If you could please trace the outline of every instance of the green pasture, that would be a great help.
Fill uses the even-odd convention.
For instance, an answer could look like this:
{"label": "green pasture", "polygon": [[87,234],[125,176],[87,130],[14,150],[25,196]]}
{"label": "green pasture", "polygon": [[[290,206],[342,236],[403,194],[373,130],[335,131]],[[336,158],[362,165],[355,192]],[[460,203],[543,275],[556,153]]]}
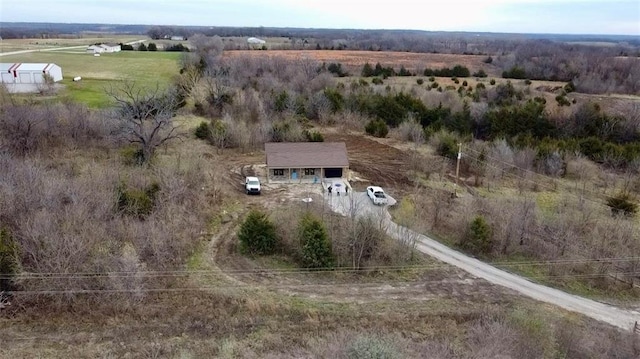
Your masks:
{"label": "green pasture", "polygon": [[[127,80],[132,81],[143,87],[166,86],[179,71],[179,60],[183,54],[175,52],[149,52],[127,51],[106,54],[96,57],[91,54],[67,51],[52,51],[50,52],[38,52],[7,56],[1,58],[2,62],[22,62],[55,63],[61,67],[63,72],[63,79],[60,83],[65,87],[58,93],[62,97],[67,97],[77,101],[85,103],[90,107],[97,108],[108,106],[110,99],[105,91],[112,86],[117,86],[118,82]],[[73,78],[78,76],[83,79],[78,82],[73,82]]]}

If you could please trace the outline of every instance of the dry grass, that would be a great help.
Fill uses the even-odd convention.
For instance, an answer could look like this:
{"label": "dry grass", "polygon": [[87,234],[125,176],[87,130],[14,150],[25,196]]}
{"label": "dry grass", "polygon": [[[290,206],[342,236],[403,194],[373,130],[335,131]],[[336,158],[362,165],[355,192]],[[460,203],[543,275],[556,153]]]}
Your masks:
{"label": "dry grass", "polygon": [[458,64],[465,66],[473,72],[483,69],[490,75],[498,76],[501,72],[497,67],[483,62],[486,56],[474,55],[439,54],[378,51],[326,50],[275,50],[261,51],[238,50],[234,51],[225,51],[224,56],[229,58],[244,57],[248,56],[261,57],[267,56],[284,58],[288,60],[308,59],[328,63],[335,62],[340,63],[353,74],[359,75],[364,64],[368,62],[373,66],[378,63],[385,67],[392,66],[398,70],[402,66],[411,71],[421,71],[427,68],[438,69],[446,67],[452,67]]}

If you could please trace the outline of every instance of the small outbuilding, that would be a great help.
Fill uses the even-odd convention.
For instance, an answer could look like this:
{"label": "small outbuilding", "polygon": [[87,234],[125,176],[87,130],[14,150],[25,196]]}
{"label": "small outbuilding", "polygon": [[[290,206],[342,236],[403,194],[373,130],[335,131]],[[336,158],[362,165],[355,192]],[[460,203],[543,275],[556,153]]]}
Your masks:
{"label": "small outbuilding", "polygon": [[267,41],[254,37],[249,37],[247,40],[248,43],[251,44],[265,44],[266,42]]}
{"label": "small outbuilding", "polygon": [[52,63],[0,63],[1,80],[4,84],[37,84],[45,82],[44,77],[46,75],[50,76],[53,82],[57,82],[62,80],[62,70],[60,66]]}
{"label": "small outbuilding", "polygon": [[96,44],[92,45],[87,48],[86,52],[92,54],[109,53],[120,52],[121,50],[121,45],[113,43],[106,44],[102,43],[103,44]]}
{"label": "small outbuilding", "polygon": [[51,63],[0,63],[0,80],[10,92],[31,92],[38,91],[39,87],[46,83],[45,76],[49,76],[52,82],[57,82],[63,79],[61,66]]}
{"label": "small outbuilding", "polygon": [[277,143],[265,143],[267,174],[268,182],[295,183],[320,183],[327,179],[348,179],[349,164],[345,142],[300,142],[294,143],[281,142]]}

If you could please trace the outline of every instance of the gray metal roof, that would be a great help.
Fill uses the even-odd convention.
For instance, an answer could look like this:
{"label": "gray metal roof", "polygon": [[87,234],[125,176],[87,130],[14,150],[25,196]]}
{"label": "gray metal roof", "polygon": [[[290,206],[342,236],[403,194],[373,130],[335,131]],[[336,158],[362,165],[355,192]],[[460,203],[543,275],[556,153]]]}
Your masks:
{"label": "gray metal roof", "polygon": [[271,168],[319,168],[348,167],[349,165],[346,146],[344,142],[299,142],[295,143],[279,142],[277,143],[265,143],[265,149],[267,162],[267,166]]}

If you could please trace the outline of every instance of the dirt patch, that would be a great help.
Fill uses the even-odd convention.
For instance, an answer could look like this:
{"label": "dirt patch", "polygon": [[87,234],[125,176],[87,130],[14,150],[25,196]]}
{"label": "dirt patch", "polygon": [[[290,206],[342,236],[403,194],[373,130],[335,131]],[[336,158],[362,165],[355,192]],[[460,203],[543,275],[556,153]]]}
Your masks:
{"label": "dirt patch", "polygon": [[[326,142],[345,142],[348,154],[350,169],[355,172],[355,177],[364,181],[364,183],[369,183],[398,190],[403,190],[411,186],[412,182],[408,176],[409,169],[409,155],[406,153],[396,148],[376,141],[365,136],[348,133],[331,131],[323,134]],[[356,190],[360,189],[358,185],[359,181],[355,181],[354,186]]]}

